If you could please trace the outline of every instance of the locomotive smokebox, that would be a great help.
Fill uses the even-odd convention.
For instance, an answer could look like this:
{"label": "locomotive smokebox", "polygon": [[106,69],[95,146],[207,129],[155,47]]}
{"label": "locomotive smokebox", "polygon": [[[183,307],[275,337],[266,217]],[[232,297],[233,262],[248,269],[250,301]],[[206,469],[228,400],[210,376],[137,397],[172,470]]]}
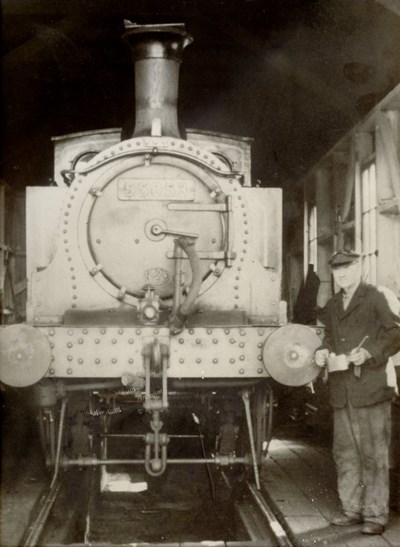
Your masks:
{"label": "locomotive smokebox", "polygon": [[125,27],[127,31],[123,36],[123,40],[130,46],[135,69],[135,82],[136,116],[134,137],[146,135],[161,136],[181,137],[178,126],[177,111],[177,102],[180,65],[184,48],[193,41],[192,37],[186,32],[184,24],[162,25],[137,25],[125,20]]}

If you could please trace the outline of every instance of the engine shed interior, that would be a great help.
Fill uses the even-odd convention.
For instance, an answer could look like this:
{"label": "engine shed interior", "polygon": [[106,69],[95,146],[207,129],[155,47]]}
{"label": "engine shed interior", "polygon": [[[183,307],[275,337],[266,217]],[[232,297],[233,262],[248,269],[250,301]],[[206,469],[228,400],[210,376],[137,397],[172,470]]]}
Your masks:
{"label": "engine shed interior", "polygon": [[[326,391],[313,357],[323,335],[319,312],[336,289],[328,259],[337,248],[355,249],[361,256],[363,280],[381,288],[395,313],[400,311],[400,5],[390,0],[310,0],[206,2],[134,2],[120,0],[53,2],[49,0],[3,1],[3,31],[2,106],[4,117],[0,191],[0,338],[3,345],[1,371],[5,401],[15,390],[34,387],[26,409],[37,416],[40,444],[55,486],[61,468],[97,467],[105,491],[111,466],[143,466],[150,477],[160,477],[170,464],[204,463],[250,470],[260,488],[260,468],[271,441],[273,411],[279,422],[298,423],[330,432],[332,426]],[[400,477],[399,398],[393,402],[392,467]],[[201,438],[202,453],[197,460],[179,452],[179,442]],[[133,457],[124,442],[132,441],[142,443]],[[394,371],[400,384],[400,356],[393,356]],[[137,430],[126,417],[145,415]],[[189,421],[174,419],[181,411],[189,413]]]}

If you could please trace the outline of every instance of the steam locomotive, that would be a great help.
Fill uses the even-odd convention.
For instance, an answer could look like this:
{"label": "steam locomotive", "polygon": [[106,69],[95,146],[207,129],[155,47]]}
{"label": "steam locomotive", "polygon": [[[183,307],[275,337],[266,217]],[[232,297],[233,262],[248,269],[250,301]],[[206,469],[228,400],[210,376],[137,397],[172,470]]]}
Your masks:
{"label": "steam locomotive", "polygon": [[[6,385],[33,390],[41,440],[46,460],[56,475],[61,467],[100,466],[105,475],[112,465],[142,465],[151,476],[160,476],[170,463],[213,463],[219,466],[251,466],[256,478],[270,430],[271,390],[268,378],[293,386],[310,383],[319,372],[311,357],[320,340],[317,328],[287,324],[285,302],[281,301],[282,259],[282,189],[251,187],[250,139],[205,131],[188,130],[183,138],[177,123],[178,76],[184,48],[193,41],[183,25],[138,25],[126,22],[124,40],[131,49],[135,70],[136,122],[133,136],[121,142],[119,129],[80,133],[55,138],[54,187],[27,187],[27,254],[28,294],[26,323],[0,329],[1,357],[0,379]],[[185,413],[202,431],[173,434],[163,426],[176,413]],[[198,438],[208,440],[198,457],[174,458],[176,443],[197,443]],[[147,431],[125,433],[121,424],[145,415]],[[129,447],[129,458],[118,457],[118,446]],[[189,455],[197,451],[189,446]]]}

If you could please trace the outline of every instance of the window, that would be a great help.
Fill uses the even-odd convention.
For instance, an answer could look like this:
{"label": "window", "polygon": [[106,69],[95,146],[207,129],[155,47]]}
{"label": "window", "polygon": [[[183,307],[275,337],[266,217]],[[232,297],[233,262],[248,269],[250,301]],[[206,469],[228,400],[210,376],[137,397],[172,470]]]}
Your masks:
{"label": "window", "polygon": [[317,259],[318,249],[317,242],[318,244],[317,235],[317,209],[316,205],[312,205],[309,210],[308,221],[308,264],[313,264],[314,268],[314,271],[317,271]]}
{"label": "window", "polygon": [[361,170],[361,202],[360,206],[361,216],[362,263],[362,274],[364,280],[372,284],[376,284],[377,278],[377,239],[376,235],[377,209],[377,195],[376,172],[375,163],[370,163]]}

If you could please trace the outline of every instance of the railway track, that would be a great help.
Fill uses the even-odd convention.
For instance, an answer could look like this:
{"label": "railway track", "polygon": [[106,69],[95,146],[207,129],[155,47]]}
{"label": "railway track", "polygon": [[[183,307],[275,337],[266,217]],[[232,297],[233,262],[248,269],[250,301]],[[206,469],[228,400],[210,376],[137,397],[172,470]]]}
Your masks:
{"label": "railway track", "polygon": [[251,481],[243,483],[239,493],[226,499],[212,500],[205,487],[204,478],[198,473],[188,488],[187,478],[194,472],[180,478],[185,487],[177,491],[176,481],[183,470],[173,470],[163,484],[149,484],[148,490],[134,494],[130,493],[99,492],[98,473],[90,468],[83,472],[69,471],[62,480],[53,481],[40,498],[21,543],[24,547],[68,545],[76,547],[109,545],[108,546],[140,545],[176,547],[190,543],[191,547],[210,545],[214,547],[258,547],[290,547],[295,545],[287,531],[283,520],[272,508],[265,493],[259,491]]}

